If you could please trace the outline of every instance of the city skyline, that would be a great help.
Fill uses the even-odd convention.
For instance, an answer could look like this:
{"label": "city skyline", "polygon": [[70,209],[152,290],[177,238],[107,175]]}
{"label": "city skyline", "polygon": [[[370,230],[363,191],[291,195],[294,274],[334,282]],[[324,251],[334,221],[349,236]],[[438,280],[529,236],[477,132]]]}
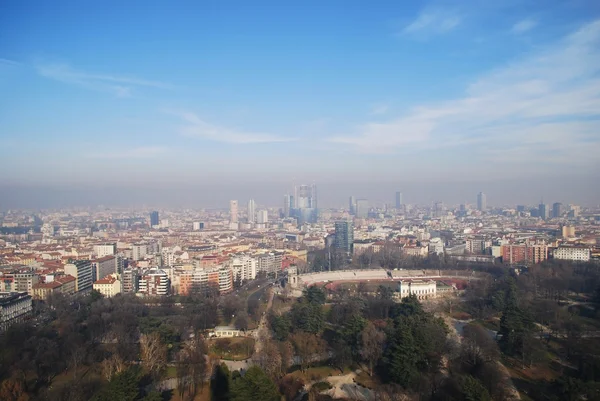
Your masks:
{"label": "city skyline", "polygon": [[[586,204],[596,204],[600,190],[589,183],[600,179],[599,94],[600,10],[596,1],[488,4],[479,1],[399,4],[383,1],[369,7],[347,6],[345,2],[305,3],[300,6],[270,3],[268,7],[250,7],[239,1],[234,6],[144,7],[140,2],[124,8],[117,2],[85,6],[63,2],[50,6],[40,1],[6,4],[0,16],[0,35],[6,39],[0,47],[0,183],[3,189],[0,204],[15,207],[22,203],[74,204],[121,203],[133,197],[147,198],[146,203],[181,204],[187,195],[207,206],[246,196],[276,204],[276,197],[289,182],[319,182],[323,205],[335,205],[351,194],[375,200],[401,187],[408,203],[447,199],[482,191],[501,203],[531,202],[541,196]],[[424,179],[438,190],[435,194],[420,186]],[[181,194],[151,194],[158,187]],[[154,27],[167,21],[168,36]],[[263,195],[242,188],[258,185]],[[215,194],[226,182],[228,194]],[[118,32],[107,31],[105,26],[120,26]],[[519,193],[519,200],[501,192]],[[94,24],[82,23],[94,14]]]}

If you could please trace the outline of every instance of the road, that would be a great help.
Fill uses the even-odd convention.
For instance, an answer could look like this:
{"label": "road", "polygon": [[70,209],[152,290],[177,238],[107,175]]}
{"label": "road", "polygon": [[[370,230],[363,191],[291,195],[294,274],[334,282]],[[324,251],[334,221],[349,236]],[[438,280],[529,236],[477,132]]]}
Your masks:
{"label": "road", "polygon": [[[267,321],[268,313],[272,306],[275,293],[272,286],[267,289],[269,296],[266,311],[262,316],[256,330],[252,330],[249,334],[255,339],[255,348],[254,353],[255,355],[260,352],[262,343],[270,338],[270,332]],[[246,370],[252,365],[252,360],[251,358],[241,361],[235,361],[221,360],[229,369],[230,371],[241,370],[241,369]]]}

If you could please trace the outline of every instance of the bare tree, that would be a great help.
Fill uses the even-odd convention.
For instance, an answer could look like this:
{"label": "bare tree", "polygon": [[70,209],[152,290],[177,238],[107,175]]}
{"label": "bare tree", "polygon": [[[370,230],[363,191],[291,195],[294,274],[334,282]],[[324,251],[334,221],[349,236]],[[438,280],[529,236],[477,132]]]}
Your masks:
{"label": "bare tree", "polygon": [[202,391],[209,367],[206,355],[208,348],[201,334],[197,334],[185,343],[178,356],[177,367],[178,387],[181,397],[187,392],[189,399],[194,399],[199,389]]}
{"label": "bare tree", "polygon": [[108,358],[101,362],[101,367],[102,373],[106,380],[110,380],[116,374],[120,373],[126,369],[126,365],[122,358],[121,358],[119,354],[115,353]]}
{"label": "bare tree", "polygon": [[360,353],[361,357],[366,361],[369,367],[369,374],[373,376],[373,369],[378,360],[381,358],[386,337],[384,333],[380,331],[369,321],[361,333],[362,346]]}
{"label": "bare tree", "polygon": [[150,334],[142,334],[140,341],[140,349],[142,365],[152,376],[157,377],[165,366],[167,359],[167,348],[162,342],[160,336],[156,331]]}
{"label": "bare tree", "polygon": [[273,379],[276,379],[280,377],[282,372],[282,356],[278,344],[272,341],[268,340],[263,343],[261,350],[253,358],[254,362],[263,369],[263,371]]}

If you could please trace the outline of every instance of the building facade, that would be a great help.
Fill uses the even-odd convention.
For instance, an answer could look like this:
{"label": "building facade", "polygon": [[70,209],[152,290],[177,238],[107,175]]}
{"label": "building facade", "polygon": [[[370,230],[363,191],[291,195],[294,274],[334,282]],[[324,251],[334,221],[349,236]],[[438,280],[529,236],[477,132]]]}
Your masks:
{"label": "building facade", "polygon": [[75,292],[83,292],[90,291],[94,280],[93,275],[92,263],[88,260],[77,260],[72,263],[66,264],[64,269],[65,274],[69,275],[75,278]]}
{"label": "building facade", "polygon": [[0,330],[5,330],[13,324],[20,322],[24,320],[32,314],[32,297],[28,294],[24,292],[0,292]]}
{"label": "building facade", "polygon": [[348,254],[353,254],[354,244],[354,228],[352,222],[348,221],[336,221],[335,224],[335,234],[334,247],[337,249],[347,253]]}
{"label": "building facade", "polygon": [[586,247],[576,246],[559,246],[558,248],[554,249],[553,254],[554,259],[563,260],[567,260],[579,262],[589,262],[591,258],[591,249]]}

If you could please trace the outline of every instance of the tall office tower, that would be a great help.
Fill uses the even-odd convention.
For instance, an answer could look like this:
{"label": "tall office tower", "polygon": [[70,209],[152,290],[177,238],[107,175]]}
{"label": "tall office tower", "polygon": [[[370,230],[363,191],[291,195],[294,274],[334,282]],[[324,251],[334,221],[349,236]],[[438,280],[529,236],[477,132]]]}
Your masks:
{"label": "tall office tower", "polygon": [[306,208],[310,208],[317,209],[316,185],[313,184],[312,186],[306,185],[300,185],[296,190],[296,207],[299,209]]}
{"label": "tall office tower", "polygon": [[254,223],[255,221],[255,201],[252,199],[251,198],[248,202],[247,210],[248,220],[249,223]]}
{"label": "tall office tower", "polygon": [[547,205],[542,202],[542,203],[539,204],[538,209],[538,213],[539,217],[545,220],[548,219],[549,215],[548,214],[549,211]]}
{"label": "tall office tower", "polygon": [[350,196],[349,201],[349,212],[352,216],[353,215],[356,213],[356,200],[354,196]]}
{"label": "tall office tower", "polygon": [[444,202],[438,201],[434,203],[433,212],[433,216],[436,217],[440,217],[444,214],[445,210],[445,207],[443,203]]}
{"label": "tall office tower", "polygon": [[305,223],[316,223],[318,219],[317,198],[317,192],[316,185],[303,185],[294,188],[294,194],[295,192],[294,201],[290,200],[290,205],[294,204],[290,211],[290,216],[297,218],[298,224],[301,225]]}
{"label": "tall office tower", "polygon": [[260,224],[264,224],[268,223],[268,214],[267,210],[259,210],[257,214],[257,222]]}
{"label": "tall office tower", "polygon": [[395,205],[396,209],[401,209],[403,205],[403,196],[401,192],[396,192],[395,197]]}
{"label": "tall office tower", "polygon": [[369,204],[367,199],[357,199],[356,201],[355,216],[361,218],[367,218],[368,216],[369,208]]}
{"label": "tall office tower", "polygon": [[477,196],[477,209],[480,211],[485,211],[487,207],[486,200],[486,196],[483,192],[479,192]]}
{"label": "tall office tower", "polygon": [[160,222],[159,221],[159,215],[158,211],[152,211],[150,214],[150,223],[151,227],[159,226]]}
{"label": "tall office tower", "polygon": [[335,224],[335,236],[334,247],[337,249],[342,250],[349,254],[352,254],[353,250],[354,235],[353,226],[350,221],[336,221]]}
{"label": "tall office tower", "polygon": [[290,211],[291,207],[290,203],[291,199],[290,200],[290,195],[286,194],[285,196],[284,194],[284,203],[283,214],[285,218],[291,217],[290,216]]}
{"label": "tall office tower", "polygon": [[558,202],[557,202],[553,204],[552,213],[552,217],[555,218],[560,218],[563,214],[563,207],[562,203]]}
{"label": "tall office tower", "polygon": [[236,200],[231,200],[230,203],[230,222],[233,223],[237,223],[238,221],[238,201]]}

